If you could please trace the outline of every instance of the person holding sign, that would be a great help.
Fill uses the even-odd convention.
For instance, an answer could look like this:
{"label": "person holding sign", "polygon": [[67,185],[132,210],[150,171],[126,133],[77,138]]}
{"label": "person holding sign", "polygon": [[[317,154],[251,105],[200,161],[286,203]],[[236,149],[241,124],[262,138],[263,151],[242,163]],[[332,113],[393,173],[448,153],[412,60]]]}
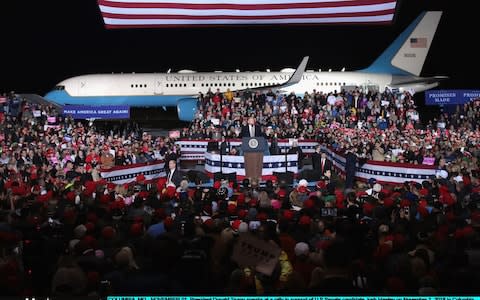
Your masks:
{"label": "person holding sign", "polygon": [[[234,248],[233,258],[243,269],[245,276],[255,282],[256,291],[257,295],[270,294],[273,292],[282,290],[293,272],[293,267],[285,251],[281,250],[278,244],[271,240],[260,239],[250,234],[241,235]],[[259,229],[259,231],[267,229],[262,225]],[[279,274],[274,271],[279,269]]]}

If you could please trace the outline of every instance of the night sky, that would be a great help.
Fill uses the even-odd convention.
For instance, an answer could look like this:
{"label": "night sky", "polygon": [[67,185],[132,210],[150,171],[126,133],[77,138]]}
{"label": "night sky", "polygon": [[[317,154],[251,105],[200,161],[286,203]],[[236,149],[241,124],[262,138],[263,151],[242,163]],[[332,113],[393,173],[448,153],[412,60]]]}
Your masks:
{"label": "night sky", "polygon": [[446,75],[452,78],[442,84],[441,88],[480,88],[480,80],[474,74],[478,72],[480,65],[475,44],[478,37],[478,16],[474,7],[475,1],[421,0],[400,0],[394,25],[346,26],[321,25],[315,26],[280,26],[209,28],[124,29],[116,30],[105,30],[96,0],[66,1],[1,1],[0,7],[1,15],[2,78],[0,82],[0,92],[15,91],[19,93],[35,93],[43,95],[58,82],[68,77],[90,73],[133,72],[166,72],[170,67],[173,71],[183,69],[202,71],[222,70],[226,71],[243,70],[279,70],[285,67],[295,67],[305,55],[311,56],[307,69],[339,70],[345,66],[347,71],[366,67],[391,43],[402,30],[424,10],[440,10],[444,12],[422,73],[423,76]]}

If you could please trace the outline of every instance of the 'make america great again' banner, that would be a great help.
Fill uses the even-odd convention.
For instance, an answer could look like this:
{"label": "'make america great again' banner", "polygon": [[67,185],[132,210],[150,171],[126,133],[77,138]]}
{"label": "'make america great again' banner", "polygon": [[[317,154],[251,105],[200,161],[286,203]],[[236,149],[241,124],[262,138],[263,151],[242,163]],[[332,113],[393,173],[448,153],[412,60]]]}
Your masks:
{"label": "'make america great again' banner", "polygon": [[130,110],[129,106],[99,106],[77,105],[64,105],[63,108],[63,114],[66,116],[70,116],[74,119],[130,119]]}

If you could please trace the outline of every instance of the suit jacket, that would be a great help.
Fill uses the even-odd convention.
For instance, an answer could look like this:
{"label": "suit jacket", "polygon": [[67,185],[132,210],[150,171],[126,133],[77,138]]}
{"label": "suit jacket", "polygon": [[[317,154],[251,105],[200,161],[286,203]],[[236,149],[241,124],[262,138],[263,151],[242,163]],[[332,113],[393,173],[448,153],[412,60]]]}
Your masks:
{"label": "suit jacket", "polygon": [[321,156],[320,159],[318,161],[318,168],[315,168],[315,170],[319,170],[322,176],[328,170],[332,171],[332,162],[326,158],[323,167],[322,165]]}
{"label": "suit jacket", "polygon": [[[245,126],[242,126],[242,129],[240,138],[246,137],[250,137],[249,125]],[[255,134],[254,137],[262,137],[264,136],[259,125],[254,125],[255,130]]]}
{"label": "suit jacket", "polygon": [[223,155],[228,155],[229,153],[229,151],[231,147],[229,142],[225,141],[220,144],[220,153]]}
{"label": "suit jacket", "polygon": [[354,176],[356,171],[356,167],[357,157],[354,153],[350,152],[345,155],[346,162],[345,167],[346,174],[347,173],[349,173]]}
{"label": "suit jacket", "polygon": [[[180,170],[176,169],[175,170],[173,173],[171,181],[175,184],[176,187],[178,187],[183,179],[183,175]],[[170,175],[170,169],[167,173],[167,182]]]}
{"label": "suit jacket", "polygon": [[312,162],[312,166],[313,170],[320,170],[321,162],[321,154],[316,152],[314,152],[311,156]]}

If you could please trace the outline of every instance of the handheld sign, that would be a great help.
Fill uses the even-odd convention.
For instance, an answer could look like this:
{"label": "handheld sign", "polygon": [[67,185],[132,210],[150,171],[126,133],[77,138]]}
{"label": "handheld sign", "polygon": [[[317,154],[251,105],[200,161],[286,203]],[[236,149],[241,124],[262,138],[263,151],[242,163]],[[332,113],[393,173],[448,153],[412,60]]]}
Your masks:
{"label": "handheld sign", "polygon": [[241,235],[234,248],[232,259],[237,262],[240,266],[249,267],[255,267],[256,271],[260,272],[269,276],[271,275],[278,261],[281,251],[281,250],[277,245],[260,239],[252,235],[249,234],[245,235]]}

